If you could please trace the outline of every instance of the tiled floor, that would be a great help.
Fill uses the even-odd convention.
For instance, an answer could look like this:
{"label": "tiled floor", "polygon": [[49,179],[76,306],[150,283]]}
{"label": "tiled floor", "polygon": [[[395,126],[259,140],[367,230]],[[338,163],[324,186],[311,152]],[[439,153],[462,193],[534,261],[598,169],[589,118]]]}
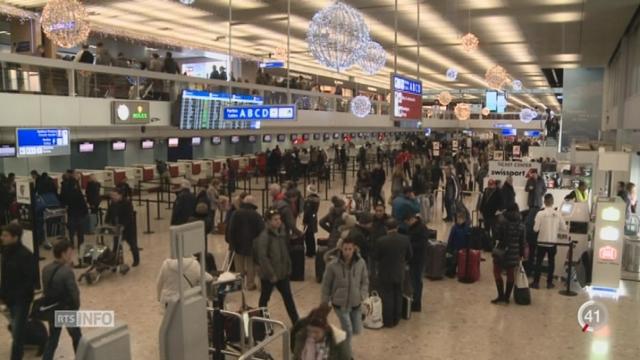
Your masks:
{"label": "tiled floor", "polygon": [[[355,359],[605,359],[637,359],[640,355],[640,326],[640,287],[638,283],[624,282],[627,295],[617,300],[601,300],[609,309],[610,325],[604,334],[582,333],[577,321],[577,309],[589,297],[584,291],[576,297],[563,297],[555,290],[533,290],[533,304],[529,306],[496,306],[488,303],[496,294],[489,260],[482,263],[481,281],[473,284],[463,284],[454,280],[430,281],[425,279],[423,313],[414,313],[411,320],[402,322],[395,329],[367,330],[353,341]],[[131,330],[133,359],[158,359],[158,331],[162,316],[161,308],[156,299],[155,279],[161,263],[168,255],[168,211],[162,208],[164,220],[152,223],[153,235],[139,235],[140,246],[144,248],[141,265],[125,276],[116,275],[104,278],[93,286],[81,285],[82,309],[114,310],[117,320],[128,324]],[[294,298],[302,317],[320,302],[320,290],[314,279],[313,260],[306,260],[306,282],[293,282]],[[6,331],[6,320],[0,316],[0,359],[9,359],[10,337]],[[272,318],[289,322],[279,294],[274,294],[270,304]],[[222,264],[225,248],[223,239],[219,236],[209,236],[210,248],[214,250],[218,264]],[[56,359],[73,359],[70,340],[63,332]],[[439,239],[445,239],[448,233],[446,225],[437,222],[430,225],[439,230]],[[248,304],[256,306],[259,293],[255,291],[247,294]],[[139,222],[142,233],[145,223],[144,208],[139,208]],[[227,305],[232,309],[237,308],[238,296],[231,296]],[[35,359],[34,350],[28,350],[25,359]],[[323,201],[320,214],[326,213],[328,202]],[[341,191],[342,186],[336,182],[334,188]]]}

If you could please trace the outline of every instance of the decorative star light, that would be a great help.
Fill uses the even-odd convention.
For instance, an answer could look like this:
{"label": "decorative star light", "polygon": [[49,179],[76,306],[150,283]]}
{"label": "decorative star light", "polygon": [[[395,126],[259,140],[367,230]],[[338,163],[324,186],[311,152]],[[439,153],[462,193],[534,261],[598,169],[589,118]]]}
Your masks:
{"label": "decorative star light", "polygon": [[520,111],[519,116],[520,120],[524,123],[529,123],[537,116],[536,112],[528,108],[524,108]]}
{"label": "decorative star light", "polygon": [[512,81],[511,86],[513,91],[521,91],[523,87],[523,85],[522,81],[516,79]]}
{"label": "decorative star light", "polygon": [[57,45],[64,48],[70,48],[81,44],[86,41],[90,32],[90,28],[86,9],[76,0],[49,0],[43,10],[41,20],[42,28],[46,35]]}
{"label": "decorative star light", "polygon": [[287,51],[286,48],[281,47],[277,47],[275,50],[274,56],[276,59],[285,60],[286,60],[287,55]]}
{"label": "decorative star light", "polygon": [[475,35],[471,33],[468,33],[462,37],[461,40],[461,44],[464,51],[469,52],[471,52],[476,51],[479,45],[479,40]]}
{"label": "decorative star light", "polygon": [[452,95],[447,91],[442,91],[438,96],[438,100],[440,104],[445,106],[449,104],[452,100]]}
{"label": "decorative star light", "polygon": [[321,10],[314,15],[307,32],[307,41],[310,52],[316,60],[326,67],[339,71],[347,69],[365,54],[370,39],[368,28],[361,13],[352,7],[341,2],[337,2]]}
{"label": "decorative star light", "polygon": [[358,117],[363,118],[370,114],[372,105],[368,97],[360,95],[352,99],[350,106],[351,111],[354,115]]}
{"label": "decorative star light", "polygon": [[364,72],[369,75],[373,75],[383,68],[386,62],[386,53],[383,47],[378,43],[371,40],[367,45],[364,55],[357,60],[357,64],[361,67]]}
{"label": "decorative star light", "polygon": [[499,90],[503,87],[508,78],[508,74],[506,70],[502,67],[497,64],[486,71],[485,76],[485,80],[490,87]]}
{"label": "decorative star light", "polygon": [[458,75],[458,71],[454,68],[449,68],[448,70],[447,68],[446,74],[447,80],[451,81],[455,81],[456,80]]}
{"label": "decorative star light", "polygon": [[471,109],[469,104],[465,103],[459,103],[455,106],[454,112],[458,120],[468,120],[470,117],[471,113]]}
{"label": "decorative star light", "polygon": [[486,117],[487,116],[490,114],[490,109],[485,107],[481,110],[481,114]]}

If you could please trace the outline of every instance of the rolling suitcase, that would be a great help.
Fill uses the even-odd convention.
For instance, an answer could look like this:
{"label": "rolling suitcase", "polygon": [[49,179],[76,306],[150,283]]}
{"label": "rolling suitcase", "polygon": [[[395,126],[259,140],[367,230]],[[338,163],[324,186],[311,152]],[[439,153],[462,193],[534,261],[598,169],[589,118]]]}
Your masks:
{"label": "rolling suitcase", "polygon": [[301,238],[299,239],[292,240],[292,245],[290,250],[290,254],[292,269],[290,280],[293,281],[304,281],[305,263],[305,254],[304,243]]}
{"label": "rolling suitcase", "polygon": [[427,257],[426,259],[425,276],[432,280],[438,280],[443,278],[445,274],[446,262],[446,246],[444,242],[436,241],[429,241],[426,253]]}
{"label": "rolling suitcase", "polygon": [[480,279],[480,250],[471,249],[467,248],[468,249],[459,250],[457,256],[457,276],[459,281],[465,283],[473,283]]}

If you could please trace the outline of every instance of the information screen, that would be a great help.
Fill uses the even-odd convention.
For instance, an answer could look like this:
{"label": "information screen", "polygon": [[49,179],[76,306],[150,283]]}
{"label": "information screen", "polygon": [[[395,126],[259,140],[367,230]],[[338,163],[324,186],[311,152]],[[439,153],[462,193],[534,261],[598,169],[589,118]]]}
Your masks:
{"label": "information screen", "polygon": [[507,99],[505,94],[503,93],[501,93],[497,95],[497,112],[500,113],[504,113],[506,109],[507,105]]}
{"label": "information screen", "polygon": [[168,138],[168,146],[169,148],[173,148],[178,147],[179,143],[179,139],[177,138]]}
{"label": "information screen", "polygon": [[115,151],[125,151],[126,149],[126,141],[122,140],[116,140],[112,142],[112,150]]}
{"label": "information screen", "polygon": [[6,144],[2,144],[4,145],[0,145],[0,158],[11,157],[15,157],[16,155],[16,149],[14,145]]}
{"label": "information screen", "polygon": [[491,111],[497,111],[497,97],[498,93],[495,91],[487,91],[485,94],[485,107],[489,109]]}
{"label": "information screen", "polygon": [[192,144],[193,146],[197,146],[201,145],[201,142],[202,138],[200,137],[192,137]]}
{"label": "information screen", "polygon": [[240,142],[240,136],[232,136],[230,137],[230,141],[232,144],[236,144]]}
{"label": "information screen", "polygon": [[47,156],[70,155],[70,134],[69,129],[46,129],[24,128],[16,128],[17,150],[18,157],[36,157]]}
{"label": "information screen", "polygon": [[393,74],[391,74],[391,86],[393,93],[393,97],[392,101],[393,109],[392,115],[394,120],[420,120],[422,117],[422,82],[414,79],[403,77]]}
{"label": "information screen", "polygon": [[280,142],[285,142],[286,140],[286,135],[284,134],[278,134],[277,137],[277,141]]}
{"label": "information screen", "polygon": [[271,135],[265,134],[267,135],[263,135],[262,141],[265,142],[270,143],[272,140],[272,135]]}
{"label": "information screen", "polygon": [[94,143],[90,142],[84,142],[79,144],[78,151],[81,153],[90,153],[94,151]]}
{"label": "information screen", "polygon": [[147,149],[153,149],[155,142],[154,140],[150,139],[146,139],[141,141],[141,148],[146,150]]}
{"label": "information screen", "polygon": [[213,136],[211,139],[211,141],[213,145],[217,145],[221,144],[222,140],[223,139],[219,136]]}
{"label": "information screen", "polygon": [[253,135],[249,135],[251,136],[248,136],[248,142],[251,143],[256,143],[257,141],[257,136]]}
{"label": "information screen", "polygon": [[223,120],[224,108],[229,106],[254,105],[263,105],[263,99],[257,96],[243,95],[237,95],[233,94],[230,99],[228,94],[223,92],[217,93],[205,91],[193,90],[183,90],[179,117],[180,121],[179,128],[187,130],[216,129],[254,129],[259,127],[259,121],[242,120],[232,121]]}

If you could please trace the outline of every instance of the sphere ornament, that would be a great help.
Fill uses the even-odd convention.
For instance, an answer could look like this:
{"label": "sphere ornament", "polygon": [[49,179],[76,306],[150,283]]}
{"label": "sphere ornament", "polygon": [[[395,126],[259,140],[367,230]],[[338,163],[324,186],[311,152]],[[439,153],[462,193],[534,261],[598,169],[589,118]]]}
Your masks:
{"label": "sphere ornament", "polygon": [[446,76],[447,80],[451,81],[455,81],[456,80],[458,75],[458,71],[454,68],[448,68],[446,72]]}
{"label": "sphere ornament", "polygon": [[481,114],[486,117],[487,116],[490,114],[490,109],[485,107],[481,110]]}
{"label": "sphere ornament", "polygon": [[71,48],[81,44],[86,41],[90,32],[88,17],[85,7],[76,0],[49,0],[43,10],[41,20],[42,28],[47,37],[57,45],[64,48]]}
{"label": "sphere ornament", "polygon": [[313,17],[307,32],[307,42],[310,52],[317,61],[328,68],[339,71],[347,69],[365,54],[370,38],[368,28],[361,13],[350,6],[338,1],[316,13]]}
{"label": "sphere ornament", "polygon": [[383,68],[386,62],[386,53],[383,47],[378,43],[370,40],[366,47],[364,55],[357,60],[357,64],[362,68],[363,72],[369,75],[373,75]]}
{"label": "sphere ornament", "polygon": [[442,91],[438,96],[438,100],[441,105],[445,106],[449,104],[452,100],[452,95],[447,91]]}
{"label": "sphere ornament", "polygon": [[523,87],[523,85],[522,81],[516,79],[511,82],[511,86],[513,91],[521,91]]}
{"label": "sphere ornament", "polygon": [[459,103],[455,106],[454,112],[458,120],[468,120],[470,117],[471,113],[471,109],[469,104],[465,103]]}
{"label": "sphere ornament", "polygon": [[486,71],[485,76],[485,80],[489,87],[499,90],[504,86],[508,79],[508,74],[506,70],[502,67],[497,64]]}
{"label": "sphere ornament", "polygon": [[461,37],[461,44],[464,51],[468,52],[472,52],[478,49],[479,43],[479,39],[475,35],[471,33],[468,33]]}
{"label": "sphere ornament", "polygon": [[363,118],[370,114],[372,105],[368,97],[360,95],[352,99],[350,106],[351,111],[354,115],[358,117]]}
{"label": "sphere ornament", "polygon": [[519,116],[520,120],[524,123],[529,123],[538,115],[535,111],[528,108],[524,108],[520,111]]}

